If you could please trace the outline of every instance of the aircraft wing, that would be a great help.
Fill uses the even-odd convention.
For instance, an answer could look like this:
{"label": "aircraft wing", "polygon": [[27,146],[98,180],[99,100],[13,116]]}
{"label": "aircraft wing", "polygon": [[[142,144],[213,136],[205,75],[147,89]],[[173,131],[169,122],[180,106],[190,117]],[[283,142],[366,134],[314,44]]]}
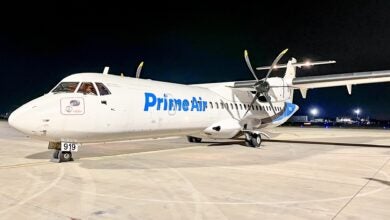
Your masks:
{"label": "aircraft wing", "polygon": [[[301,92],[303,97],[306,98],[306,94],[308,89],[321,88],[327,87],[346,86],[350,95],[352,92],[352,85],[373,83],[390,82],[390,70],[385,70],[383,71],[359,72],[351,73],[337,74],[316,76],[298,77],[293,79],[292,82],[288,82],[289,86],[295,89],[299,89]],[[235,88],[243,90],[248,89],[252,89],[255,82],[257,82],[253,80],[245,81],[235,82],[233,88]]]}
{"label": "aircraft wing", "polygon": [[299,77],[293,79],[291,85],[293,88],[300,89],[303,97],[306,98],[306,94],[308,89],[329,87],[346,86],[349,94],[353,93],[352,92],[352,85],[373,83],[388,82],[390,81],[390,70],[383,71],[361,72],[352,73],[338,74],[317,76]]}
{"label": "aircraft wing", "polygon": [[308,88],[306,89],[315,88],[332,87],[339,86],[343,86],[359,84],[386,82],[390,81],[390,70],[386,70],[384,71],[362,72],[339,74],[328,75],[316,76],[302,77],[294,78],[292,82],[292,86],[298,88]]}

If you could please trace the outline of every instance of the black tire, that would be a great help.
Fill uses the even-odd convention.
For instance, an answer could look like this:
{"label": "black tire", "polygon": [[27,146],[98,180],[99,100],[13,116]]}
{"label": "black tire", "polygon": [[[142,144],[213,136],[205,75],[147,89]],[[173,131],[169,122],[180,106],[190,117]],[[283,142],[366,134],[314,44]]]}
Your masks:
{"label": "black tire", "polygon": [[203,138],[198,138],[190,136],[187,136],[187,138],[188,142],[193,143],[200,143],[202,139]]}
{"label": "black tire", "polygon": [[252,134],[248,132],[246,132],[245,135],[245,145],[248,147],[254,147],[253,142],[252,144],[252,140],[253,134]]}
{"label": "black tire", "polygon": [[53,155],[53,159],[58,159],[59,153],[61,151],[57,150],[54,150]]}
{"label": "black tire", "polygon": [[261,140],[261,135],[259,134],[253,134],[251,140],[252,146],[256,148],[257,148],[261,146],[262,138]]}
{"label": "black tire", "polygon": [[251,141],[245,140],[245,143],[247,147],[254,147]]}
{"label": "black tire", "polygon": [[72,153],[69,151],[60,151],[58,157],[61,163],[62,162],[66,162],[74,160],[72,158]]}
{"label": "black tire", "polygon": [[194,138],[191,136],[187,136],[187,138],[188,142],[193,143],[194,142]]}
{"label": "black tire", "polygon": [[202,140],[202,138],[199,138],[193,137],[195,143],[200,143]]}

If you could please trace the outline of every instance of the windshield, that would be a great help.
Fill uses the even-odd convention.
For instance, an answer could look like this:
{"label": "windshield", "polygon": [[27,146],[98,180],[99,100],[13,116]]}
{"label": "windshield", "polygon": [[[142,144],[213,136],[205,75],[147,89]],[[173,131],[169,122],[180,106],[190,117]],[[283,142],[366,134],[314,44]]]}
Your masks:
{"label": "windshield", "polygon": [[97,82],[96,85],[98,89],[101,96],[108,95],[112,94],[111,93],[105,85],[101,83]]}
{"label": "windshield", "polygon": [[97,93],[92,83],[90,82],[83,82],[80,87],[78,91],[78,93],[82,93],[86,95],[97,95]]}
{"label": "windshield", "polygon": [[78,86],[79,82],[61,82],[57,87],[52,90],[53,93],[61,93],[59,92],[68,93],[73,93],[77,87],[77,84]]}

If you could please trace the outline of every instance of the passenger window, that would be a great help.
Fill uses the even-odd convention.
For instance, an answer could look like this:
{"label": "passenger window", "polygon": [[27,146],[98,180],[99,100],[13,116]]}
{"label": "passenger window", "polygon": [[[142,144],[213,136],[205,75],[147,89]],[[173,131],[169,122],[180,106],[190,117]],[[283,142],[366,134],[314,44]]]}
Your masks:
{"label": "passenger window", "polygon": [[209,102],[211,109],[213,109],[213,103],[211,102]]}
{"label": "passenger window", "polygon": [[97,82],[96,85],[98,89],[100,95],[102,96],[106,95],[110,95],[111,93],[107,87],[102,83]]}
{"label": "passenger window", "polygon": [[92,83],[90,82],[84,83],[86,82],[82,83],[79,89],[78,88],[78,93],[82,93],[86,95],[95,95],[96,97],[97,93]]}
{"label": "passenger window", "polygon": [[219,106],[217,102],[215,102],[216,109],[219,109]]}
{"label": "passenger window", "polygon": [[234,104],[230,103],[231,110],[233,110],[233,105]]}
{"label": "passenger window", "polygon": [[54,93],[73,93],[77,87],[79,83],[80,82],[62,82],[58,85],[51,91]]}
{"label": "passenger window", "polygon": [[222,101],[220,104],[222,109],[224,109],[224,105]]}
{"label": "passenger window", "polygon": [[243,104],[239,104],[240,106],[240,110],[243,110],[242,105]]}
{"label": "passenger window", "polygon": [[236,110],[238,110],[238,105],[236,103],[235,106]]}

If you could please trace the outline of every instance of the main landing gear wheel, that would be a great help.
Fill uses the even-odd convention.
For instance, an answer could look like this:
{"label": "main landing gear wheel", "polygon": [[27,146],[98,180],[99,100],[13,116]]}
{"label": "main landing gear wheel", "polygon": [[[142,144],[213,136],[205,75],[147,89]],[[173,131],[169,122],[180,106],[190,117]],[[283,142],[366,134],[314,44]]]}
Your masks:
{"label": "main landing gear wheel", "polygon": [[187,136],[187,138],[188,142],[193,143],[200,143],[202,139],[202,138],[193,137],[191,136]]}
{"label": "main landing gear wheel", "polygon": [[252,133],[247,132],[246,134],[245,132],[245,143],[248,147],[252,147],[257,148],[261,146],[261,142],[262,142],[261,136],[260,134]]}

